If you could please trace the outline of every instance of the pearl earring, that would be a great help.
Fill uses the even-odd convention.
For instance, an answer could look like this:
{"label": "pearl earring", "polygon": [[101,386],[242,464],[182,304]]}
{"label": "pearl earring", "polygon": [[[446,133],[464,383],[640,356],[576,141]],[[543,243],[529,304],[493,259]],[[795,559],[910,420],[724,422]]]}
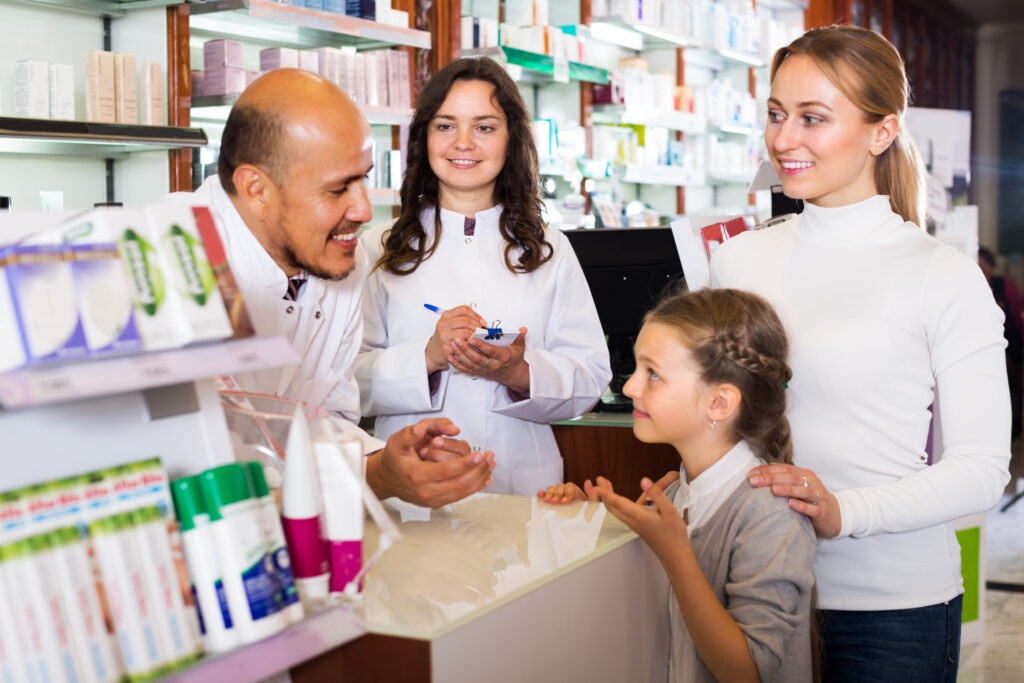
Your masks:
{"label": "pearl earring", "polygon": [[708,429],[712,431],[714,430],[717,424],[717,421],[709,418],[709,425]]}

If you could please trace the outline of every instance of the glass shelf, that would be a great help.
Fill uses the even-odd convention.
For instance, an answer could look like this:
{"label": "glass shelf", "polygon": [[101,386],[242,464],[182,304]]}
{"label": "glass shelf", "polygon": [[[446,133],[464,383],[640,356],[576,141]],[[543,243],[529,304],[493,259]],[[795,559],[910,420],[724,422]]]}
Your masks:
{"label": "glass shelf", "polygon": [[122,158],[133,152],[154,151],[206,146],[208,141],[205,132],[200,129],[162,126],[147,126],[141,125],[8,117],[0,117],[0,153],[16,154],[78,156],[113,158]]}
{"label": "glass shelf", "polygon": [[[504,46],[500,47],[467,50],[463,52],[464,56],[483,56],[495,58],[509,65],[517,66],[525,72],[522,79],[513,79],[547,83],[556,82],[555,73],[555,61],[552,56],[530,52],[516,48]],[[568,80],[604,84],[608,84],[608,71],[601,68],[569,61],[568,66]]]}
{"label": "glass shelf", "polygon": [[7,0],[15,3],[43,8],[116,18],[122,18],[128,10],[143,9],[153,7],[165,7],[171,5],[181,4],[182,0]]}
{"label": "glass shelf", "polygon": [[705,186],[707,177],[703,171],[679,166],[658,165],[654,166],[628,164],[624,166],[617,166],[616,171],[622,182],[650,185],[684,186]]}
{"label": "glass shelf", "polygon": [[286,672],[293,667],[327,652],[364,635],[367,629],[349,606],[338,606],[312,615],[282,631],[262,640],[239,647],[224,653],[205,656],[194,664],[159,679],[156,683],[220,683],[224,681],[235,683],[256,683]]}
{"label": "glass shelf", "polygon": [[165,386],[218,376],[277,367],[300,361],[289,341],[281,337],[255,337],[245,339],[163,351],[120,356],[60,365],[31,367],[0,374],[0,405],[4,409],[21,408]]}
{"label": "glass shelf", "polygon": [[633,110],[617,105],[595,105],[592,117],[593,123],[657,126],[693,134],[698,134],[706,132],[706,125],[704,120],[692,113],[679,111],[643,111]]}
{"label": "glass shelf", "polygon": [[[700,45],[698,40],[691,36],[686,36],[654,26],[637,21],[628,21],[616,16],[592,19],[591,26],[592,36],[596,30],[598,38],[605,42],[613,42],[622,46],[637,50],[686,47],[691,47]],[[626,39],[621,29],[632,31],[641,36],[640,47],[634,47],[635,41]]]}
{"label": "glass shelf", "polygon": [[275,46],[311,48],[327,45],[337,47],[350,45],[362,49],[402,46],[431,49],[430,32],[394,26],[324,11],[303,8],[265,0],[220,0],[190,4],[190,31],[220,37],[233,38]]}
{"label": "glass shelf", "polygon": [[737,184],[748,185],[752,182],[754,174],[738,174],[713,171],[707,172],[707,183],[713,185],[720,185]]}
{"label": "glass shelf", "polygon": [[[217,122],[225,122],[232,107],[238,98],[238,93],[227,95],[199,96],[192,97],[191,118],[198,121]],[[407,125],[412,121],[413,109],[383,107],[375,107],[360,105],[360,109],[369,123],[373,125]]]}
{"label": "glass shelf", "polygon": [[755,124],[737,122],[719,121],[708,120],[707,124],[708,128],[714,132],[747,136],[754,135],[758,135],[762,133],[762,127]]}

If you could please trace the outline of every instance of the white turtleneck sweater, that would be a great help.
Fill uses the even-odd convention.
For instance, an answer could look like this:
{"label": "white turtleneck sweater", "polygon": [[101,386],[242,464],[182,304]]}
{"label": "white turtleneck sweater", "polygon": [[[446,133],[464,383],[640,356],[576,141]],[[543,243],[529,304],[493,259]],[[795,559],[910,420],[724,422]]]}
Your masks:
{"label": "white turtleneck sweater", "polygon": [[[820,608],[850,610],[904,609],[944,602],[963,592],[959,551],[950,520],[993,507],[1009,478],[1010,407],[1004,357],[1003,318],[977,265],[892,212],[888,196],[879,195],[839,209],[806,205],[804,213],[780,226],[744,234],[720,246],[712,260],[712,286],[745,289],[760,294],[774,305],[790,336],[792,377],[788,397],[796,465],[813,470],[839,501],[843,526],[837,538],[820,540],[815,566]],[[929,465],[926,450],[933,401],[936,415],[935,464]]]}

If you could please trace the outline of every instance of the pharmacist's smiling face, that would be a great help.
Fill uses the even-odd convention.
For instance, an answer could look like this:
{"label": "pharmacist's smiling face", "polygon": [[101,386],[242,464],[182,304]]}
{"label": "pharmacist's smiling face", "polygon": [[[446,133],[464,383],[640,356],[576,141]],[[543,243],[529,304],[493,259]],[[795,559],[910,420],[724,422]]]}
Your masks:
{"label": "pharmacist's smiling face", "polygon": [[289,145],[287,178],[274,194],[270,234],[276,247],[278,264],[293,272],[302,269],[319,278],[337,280],[345,277],[355,266],[355,251],[358,244],[357,229],[373,217],[364,178],[373,166],[371,130],[355,108],[347,114],[325,121],[301,116],[290,123],[285,144]]}
{"label": "pharmacist's smiling face", "polygon": [[862,111],[839,90],[807,55],[791,55],[784,60],[775,75],[768,104],[768,121],[765,131],[765,141],[773,165],[787,196],[825,207],[840,207],[859,202],[877,194],[874,178],[874,158],[872,151],[876,141],[877,124],[870,124]]}
{"label": "pharmacist's smiling face", "polygon": [[439,182],[439,197],[442,207],[447,208],[446,197],[453,195],[462,196],[486,196],[492,199],[497,176],[504,166],[509,136],[506,117],[495,96],[495,88],[491,83],[475,80],[453,82],[444,101],[429,124],[427,138],[429,163]]}

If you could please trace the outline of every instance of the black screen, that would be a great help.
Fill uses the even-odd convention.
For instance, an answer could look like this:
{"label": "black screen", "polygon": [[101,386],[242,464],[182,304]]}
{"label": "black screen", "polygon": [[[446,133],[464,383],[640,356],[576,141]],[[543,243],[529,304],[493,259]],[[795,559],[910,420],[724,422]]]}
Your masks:
{"label": "black screen", "polygon": [[684,289],[682,269],[670,227],[649,228],[614,228],[569,230],[565,232],[580,262],[595,303],[602,327],[607,338],[613,374],[611,387],[616,396],[614,400],[605,402],[605,408],[631,409],[629,401],[620,395],[622,386],[635,369],[633,347],[644,315],[666,293]]}

